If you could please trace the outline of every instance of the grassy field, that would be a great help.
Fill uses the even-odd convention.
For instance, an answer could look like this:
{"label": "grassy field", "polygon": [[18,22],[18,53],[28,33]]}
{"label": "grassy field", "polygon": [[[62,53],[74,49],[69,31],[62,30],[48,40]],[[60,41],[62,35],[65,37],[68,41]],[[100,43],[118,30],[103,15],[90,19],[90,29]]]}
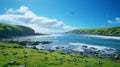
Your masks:
{"label": "grassy field", "polygon": [[[120,63],[117,63],[113,61],[109,60],[102,59],[96,58],[86,58],[81,56],[77,54],[69,54],[58,52],[57,51],[53,52],[43,50],[39,50],[28,48],[26,48],[17,44],[12,44],[8,43],[0,42],[0,67],[21,67],[19,66],[23,67],[20,65],[26,65],[26,67],[120,67]],[[16,63],[12,65],[7,64],[12,61],[16,61]],[[102,63],[103,64],[98,64],[98,61],[101,61]]]}

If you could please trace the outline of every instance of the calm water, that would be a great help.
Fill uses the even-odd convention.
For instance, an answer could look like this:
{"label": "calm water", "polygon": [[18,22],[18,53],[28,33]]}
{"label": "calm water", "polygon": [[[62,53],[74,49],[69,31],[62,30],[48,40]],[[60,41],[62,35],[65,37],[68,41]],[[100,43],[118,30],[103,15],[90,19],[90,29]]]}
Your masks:
{"label": "calm water", "polygon": [[[83,47],[81,46],[85,45],[89,47],[87,48],[94,47],[98,49],[98,50],[109,49],[109,48],[120,49],[120,37],[103,36],[95,35],[90,35],[76,34],[54,34],[52,35],[38,36],[28,37],[22,38],[22,40],[26,40],[37,41],[52,41],[52,43],[45,45],[38,45],[36,46],[38,49],[55,49],[55,47],[63,47],[67,48],[70,47],[68,48],[72,47],[72,48],[74,47],[75,49],[72,49],[78,51],[83,51],[82,49]],[[42,47],[44,46],[44,48]]]}

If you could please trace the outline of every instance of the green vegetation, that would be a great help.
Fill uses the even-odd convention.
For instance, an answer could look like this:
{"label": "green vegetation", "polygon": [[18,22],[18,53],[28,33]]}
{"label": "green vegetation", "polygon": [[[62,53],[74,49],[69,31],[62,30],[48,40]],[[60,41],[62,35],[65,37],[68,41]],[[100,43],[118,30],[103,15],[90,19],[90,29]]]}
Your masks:
{"label": "green vegetation", "polygon": [[[0,67],[20,67],[22,65],[26,65],[26,67],[109,67],[107,66],[112,67],[120,67],[120,63],[115,62],[110,60],[108,60],[97,58],[86,58],[82,56],[79,54],[68,54],[56,51],[52,52],[50,51],[40,50],[28,48],[22,46],[17,44],[8,43],[2,42],[0,42]],[[16,61],[16,63],[12,65],[7,64],[11,61]],[[98,64],[98,60],[102,62],[102,64]],[[15,54],[13,53],[17,52],[17,54]],[[85,59],[88,61],[87,63],[85,60]],[[60,58],[62,55],[62,59]]]}
{"label": "green vegetation", "polygon": [[31,35],[35,34],[34,30],[31,29],[31,28],[23,26],[17,25],[12,25],[8,24],[0,23],[0,38],[7,37],[20,36]]}
{"label": "green vegetation", "polygon": [[113,36],[120,36],[120,27],[108,27],[106,28],[91,28],[81,29],[77,29],[69,31],[69,33],[73,33],[82,34],[91,34],[100,35]]}

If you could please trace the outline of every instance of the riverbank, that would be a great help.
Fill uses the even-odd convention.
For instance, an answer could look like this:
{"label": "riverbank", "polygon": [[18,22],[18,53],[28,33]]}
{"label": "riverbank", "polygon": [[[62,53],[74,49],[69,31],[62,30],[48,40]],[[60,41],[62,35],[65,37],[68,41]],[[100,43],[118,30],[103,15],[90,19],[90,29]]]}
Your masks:
{"label": "riverbank", "polygon": [[[60,67],[68,67],[66,66],[73,67],[99,67],[99,66],[106,67],[109,65],[109,67],[119,67],[120,65],[120,63],[115,62],[111,60],[101,59],[103,58],[97,58],[85,57],[81,55],[78,53],[73,53],[69,54],[62,52],[56,51],[40,50],[35,49],[27,48],[23,46],[16,44],[1,42],[0,43],[0,58],[1,56],[0,61],[1,61],[0,64],[1,67],[11,67],[9,66],[16,67],[24,66],[29,67],[57,67],[55,66]],[[13,61],[15,61],[14,63],[10,64],[9,63]]]}

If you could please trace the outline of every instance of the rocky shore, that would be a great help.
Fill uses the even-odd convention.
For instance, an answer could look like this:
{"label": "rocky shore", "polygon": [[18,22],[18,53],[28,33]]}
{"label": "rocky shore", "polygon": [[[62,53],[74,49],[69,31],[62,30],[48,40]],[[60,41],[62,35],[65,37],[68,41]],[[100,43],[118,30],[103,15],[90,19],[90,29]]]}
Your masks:
{"label": "rocky shore", "polygon": [[32,46],[36,45],[40,45],[39,44],[43,45],[48,44],[53,42],[47,41],[22,41],[10,40],[5,40],[1,42],[15,43],[18,44],[25,46],[28,45],[34,45]]}
{"label": "rocky shore", "polygon": [[[48,44],[53,43],[49,41],[23,41],[9,40],[5,40],[2,42],[14,43],[19,44],[23,46],[25,46],[29,45],[34,47],[30,47],[34,49],[41,50],[56,51],[62,51],[63,53],[72,54],[73,53],[80,54],[85,57],[93,57],[106,59],[110,59],[115,61],[120,62],[120,50],[116,50],[111,48],[107,48],[103,50],[100,50],[94,47],[90,47],[86,45],[83,45],[82,48],[79,48],[84,51],[77,51],[77,48],[75,47],[66,47],[62,46],[60,47],[56,47],[48,49],[45,48],[45,45]],[[43,45],[42,48],[43,49],[37,49],[36,46],[36,45],[40,45],[39,44]]]}

